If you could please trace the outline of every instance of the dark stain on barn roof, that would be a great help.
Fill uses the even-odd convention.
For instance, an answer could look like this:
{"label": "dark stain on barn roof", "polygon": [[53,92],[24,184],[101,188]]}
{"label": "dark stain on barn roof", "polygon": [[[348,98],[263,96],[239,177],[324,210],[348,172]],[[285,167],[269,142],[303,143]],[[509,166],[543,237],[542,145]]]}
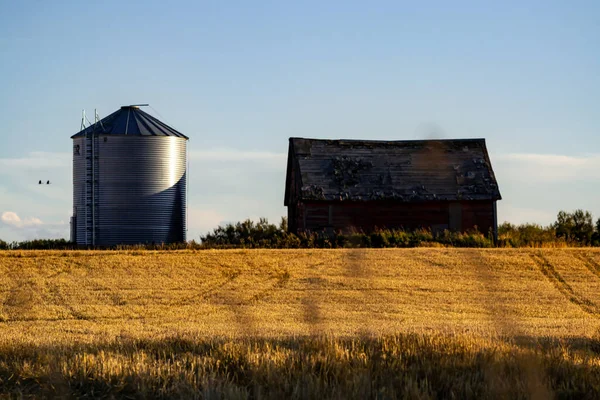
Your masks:
{"label": "dark stain on barn roof", "polygon": [[70,138],[85,136],[90,134],[103,135],[121,135],[144,136],[173,136],[188,139],[186,136],[135,106],[123,106],[118,110],[74,135]]}
{"label": "dark stain on barn roof", "polygon": [[414,201],[500,200],[501,196],[489,157],[484,139],[418,140],[396,141],[342,140],[328,140],[297,138],[290,138],[287,182],[286,187],[285,205],[289,205],[291,192],[291,171],[296,170],[298,200],[353,201],[383,200]]}

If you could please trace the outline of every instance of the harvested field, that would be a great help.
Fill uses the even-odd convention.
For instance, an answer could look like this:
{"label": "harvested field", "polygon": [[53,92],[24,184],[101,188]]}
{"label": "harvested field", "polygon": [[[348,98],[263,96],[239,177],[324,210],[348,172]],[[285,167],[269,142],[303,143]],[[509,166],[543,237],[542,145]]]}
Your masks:
{"label": "harvested field", "polygon": [[10,393],[42,395],[83,394],[94,388],[98,397],[125,394],[136,396],[265,397],[346,397],[357,392],[369,397],[463,397],[557,395],[569,397],[587,394],[593,399],[600,387],[600,251],[589,249],[425,249],[271,250],[181,251],[165,252],[141,251],[24,251],[0,252],[0,389]]}

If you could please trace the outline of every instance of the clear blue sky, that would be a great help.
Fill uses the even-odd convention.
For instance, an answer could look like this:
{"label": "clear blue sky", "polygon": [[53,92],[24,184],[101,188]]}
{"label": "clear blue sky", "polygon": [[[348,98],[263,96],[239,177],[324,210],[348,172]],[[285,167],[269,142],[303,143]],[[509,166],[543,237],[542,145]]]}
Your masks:
{"label": "clear blue sky", "polygon": [[[283,200],[287,137],[390,139],[485,137],[504,199],[499,204],[500,221],[551,223],[558,209],[585,208],[600,216],[600,1],[413,2],[239,2],[54,2],[0,0],[0,217],[0,238],[11,240],[41,236],[67,236],[71,204],[71,135],[79,130],[81,108],[105,116],[122,105],[143,102],[153,105],[148,111],[190,137],[190,239],[222,222],[264,216],[277,220],[285,211]],[[37,179],[53,179],[52,187],[37,187]]]}

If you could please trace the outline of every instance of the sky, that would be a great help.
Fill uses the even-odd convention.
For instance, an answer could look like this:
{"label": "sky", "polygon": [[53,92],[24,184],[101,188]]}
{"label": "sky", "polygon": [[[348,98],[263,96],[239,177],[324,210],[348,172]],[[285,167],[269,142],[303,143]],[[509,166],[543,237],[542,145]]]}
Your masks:
{"label": "sky", "polygon": [[[82,110],[105,117],[125,104],[150,103],[146,111],[189,136],[189,240],[227,222],[264,217],[275,223],[287,212],[283,204],[288,137],[400,140],[439,138],[485,138],[503,199],[498,204],[499,222],[550,224],[559,210],[587,209],[600,218],[600,1],[433,1],[411,2],[395,1],[211,2],[117,1],[85,2],[0,0],[0,234],[4,241],[68,237],[72,203],[71,136],[79,130]],[[51,180],[51,185],[37,185],[39,179]]]}

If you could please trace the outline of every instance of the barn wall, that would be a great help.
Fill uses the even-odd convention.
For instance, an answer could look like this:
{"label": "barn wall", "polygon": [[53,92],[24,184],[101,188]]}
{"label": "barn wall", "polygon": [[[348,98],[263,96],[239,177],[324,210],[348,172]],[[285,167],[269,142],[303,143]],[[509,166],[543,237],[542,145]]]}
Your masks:
{"label": "barn wall", "polygon": [[487,233],[491,230],[495,230],[495,210],[493,201],[483,202],[485,201],[477,202],[470,202],[464,201],[462,204],[462,231],[467,230],[477,226],[480,232]]}
{"label": "barn wall", "polygon": [[[466,231],[477,226],[480,231],[486,233],[494,227],[494,209],[492,201],[433,202],[421,203],[414,203],[377,201],[375,202],[310,202],[291,204],[288,208],[288,215],[291,231],[311,230],[316,231],[325,229],[344,230],[351,228],[361,229],[367,232],[376,228],[400,228],[411,230],[422,228],[429,228],[435,231],[453,228],[455,230]],[[454,220],[451,227],[451,214]]]}
{"label": "barn wall", "polygon": [[300,208],[304,208],[298,203],[298,180],[299,180],[296,160],[291,151],[291,146],[288,156],[288,162],[286,176],[286,190],[284,203],[288,209],[288,230],[291,232],[296,232],[302,227],[299,225],[298,216],[302,215]]}
{"label": "barn wall", "polygon": [[297,218],[298,213],[298,209],[296,204],[291,204],[287,206],[288,210],[288,231],[291,232],[298,232],[298,230],[302,228],[301,227]]}

